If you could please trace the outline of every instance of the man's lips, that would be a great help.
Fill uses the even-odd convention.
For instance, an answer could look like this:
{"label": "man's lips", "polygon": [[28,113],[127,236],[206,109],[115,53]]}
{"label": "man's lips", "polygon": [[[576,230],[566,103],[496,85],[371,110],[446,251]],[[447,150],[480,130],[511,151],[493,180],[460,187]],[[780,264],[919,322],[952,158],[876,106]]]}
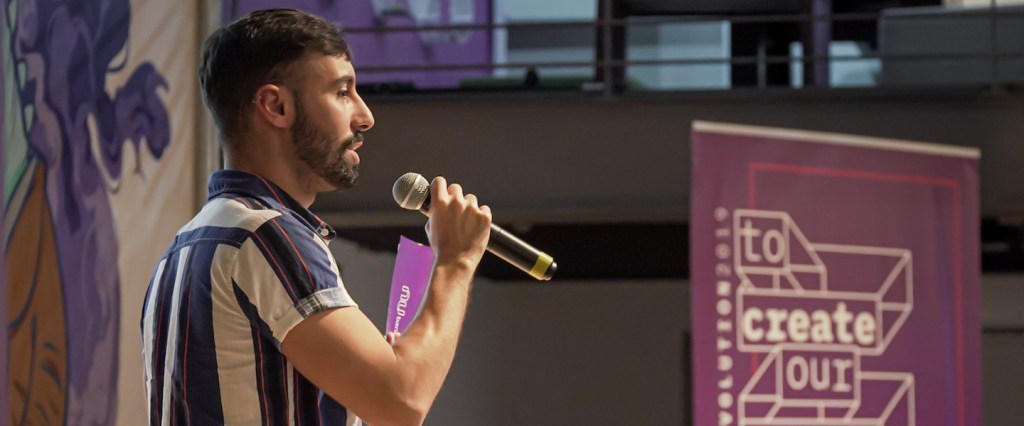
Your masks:
{"label": "man's lips", "polygon": [[355,133],[355,135],[344,144],[343,148],[355,151],[357,149],[362,146],[364,139],[362,133]]}
{"label": "man's lips", "polygon": [[342,150],[355,150],[362,146],[363,142],[363,136],[358,134],[352,138],[344,141],[341,147]]}

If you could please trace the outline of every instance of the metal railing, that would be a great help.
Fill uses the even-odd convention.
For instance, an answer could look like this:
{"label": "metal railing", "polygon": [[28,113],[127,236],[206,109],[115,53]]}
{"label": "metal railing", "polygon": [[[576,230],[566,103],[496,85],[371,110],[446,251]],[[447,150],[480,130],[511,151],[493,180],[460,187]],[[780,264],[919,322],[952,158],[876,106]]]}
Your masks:
{"label": "metal railing", "polygon": [[[390,72],[441,72],[465,70],[483,70],[492,73],[496,70],[517,70],[571,68],[588,68],[594,70],[592,85],[608,96],[614,95],[621,89],[614,80],[616,73],[623,74],[627,67],[720,65],[737,66],[800,65],[874,60],[887,64],[935,61],[984,61],[988,63],[990,74],[985,85],[989,87],[999,87],[1006,84],[998,75],[1000,62],[1024,59],[1024,48],[1019,52],[1000,52],[997,30],[1001,20],[1024,18],[1024,6],[1010,10],[997,6],[993,0],[987,8],[955,9],[964,12],[938,15],[917,14],[899,15],[900,20],[952,19],[957,20],[988,18],[989,34],[989,49],[985,52],[939,53],[883,53],[877,52],[854,55],[809,54],[796,57],[789,55],[730,55],[726,57],[696,57],[672,59],[628,59],[622,54],[617,55],[614,51],[613,33],[639,27],[672,24],[727,22],[731,25],[744,24],[783,24],[812,25],[816,23],[855,25],[861,23],[867,26],[878,24],[884,13],[825,13],[726,15],[654,16],[641,19],[615,18],[609,14],[594,20],[564,20],[537,22],[498,23],[346,28],[348,34],[373,34],[430,31],[479,31],[549,29],[582,29],[591,28],[595,30],[594,60],[490,62],[380,65],[361,65],[358,69],[362,75]],[[600,0],[608,11],[614,0]],[[1024,74],[1012,83],[1024,85]],[[762,88],[767,86],[762,79],[755,87]],[[818,81],[817,87],[831,87]]]}

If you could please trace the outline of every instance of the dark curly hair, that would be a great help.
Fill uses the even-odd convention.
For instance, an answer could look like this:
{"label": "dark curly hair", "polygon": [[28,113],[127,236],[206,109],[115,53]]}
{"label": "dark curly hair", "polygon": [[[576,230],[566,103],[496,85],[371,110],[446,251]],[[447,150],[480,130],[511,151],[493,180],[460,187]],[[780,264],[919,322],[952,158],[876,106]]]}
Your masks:
{"label": "dark curly hair", "polygon": [[215,119],[222,140],[229,144],[233,137],[246,130],[246,123],[243,117],[257,89],[264,84],[284,84],[290,66],[308,53],[319,53],[330,56],[340,56],[351,59],[352,54],[339,26],[329,23],[319,17],[291,9],[272,9],[253,12],[216,31],[205,40],[199,71],[199,78],[204,100]]}

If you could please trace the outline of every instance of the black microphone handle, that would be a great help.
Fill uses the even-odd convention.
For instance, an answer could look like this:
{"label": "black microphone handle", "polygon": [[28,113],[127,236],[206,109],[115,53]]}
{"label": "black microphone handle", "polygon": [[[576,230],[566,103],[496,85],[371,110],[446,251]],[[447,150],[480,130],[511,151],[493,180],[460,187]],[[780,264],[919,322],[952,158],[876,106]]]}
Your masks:
{"label": "black microphone handle", "polygon": [[[551,256],[537,249],[506,231],[498,225],[492,223],[490,237],[487,250],[498,257],[539,280],[549,281],[557,269],[557,264]],[[429,192],[419,210],[429,217],[430,199]]]}
{"label": "black microphone handle", "polygon": [[537,249],[496,225],[492,223],[490,238],[486,250],[539,280],[549,281],[557,269],[557,264],[551,256]]}

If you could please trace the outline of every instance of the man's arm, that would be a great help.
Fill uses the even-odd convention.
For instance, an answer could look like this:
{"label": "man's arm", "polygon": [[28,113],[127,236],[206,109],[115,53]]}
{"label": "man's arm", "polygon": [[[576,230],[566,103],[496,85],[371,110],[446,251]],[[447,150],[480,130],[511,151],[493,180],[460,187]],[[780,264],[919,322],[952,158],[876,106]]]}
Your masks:
{"label": "man's arm", "polygon": [[291,329],[282,343],[282,351],[292,364],[307,378],[330,396],[374,426],[421,424],[440,389],[450,368],[465,315],[473,274],[487,244],[491,219],[489,207],[479,207],[473,194],[464,196],[459,185],[448,186],[444,178],[436,178],[431,187],[431,216],[426,229],[436,256],[430,287],[421,314],[394,346],[389,346],[368,318],[357,308],[332,309],[312,315]]}

